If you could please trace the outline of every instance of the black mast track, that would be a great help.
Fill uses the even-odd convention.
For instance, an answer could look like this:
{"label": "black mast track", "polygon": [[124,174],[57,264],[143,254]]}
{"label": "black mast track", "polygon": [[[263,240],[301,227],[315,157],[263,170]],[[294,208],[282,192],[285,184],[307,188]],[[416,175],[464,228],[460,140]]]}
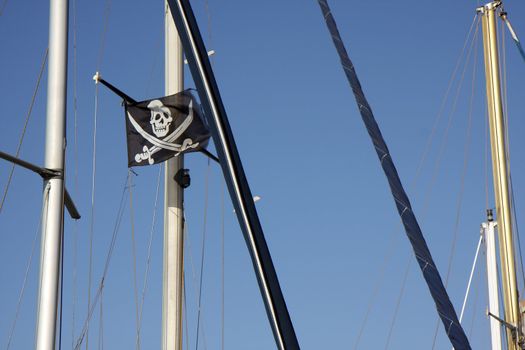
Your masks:
{"label": "black mast track", "polygon": [[348,81],[351,87],[363,121],[375,148],[384,172],[387,178],[397,209],[402,221],[408,238],[412,246],[417,261],[420,267],[448,337],[455,350],[471,350],[470,344],[460,323],[430,252],[412,208],[408,197],[403,187],[387,146],[367,100],[363,92],[353,64],[349,57],[338,30],[337,25],[326,0],[317,0],[336,49]]}
{"label": "black mast track", "polygon": [[224,175],[237,217],[244,235],[256,274],[261,294],[265,303],[266,310],[278,349],[296,350],[300,348],[271,257],[256,210],[248,183],[228,120],[227,116],[199,29],[191,7],[188,0],[168,0],[169,7],[183,45],[184,51],[205,112],[205,116],[209,123]]}

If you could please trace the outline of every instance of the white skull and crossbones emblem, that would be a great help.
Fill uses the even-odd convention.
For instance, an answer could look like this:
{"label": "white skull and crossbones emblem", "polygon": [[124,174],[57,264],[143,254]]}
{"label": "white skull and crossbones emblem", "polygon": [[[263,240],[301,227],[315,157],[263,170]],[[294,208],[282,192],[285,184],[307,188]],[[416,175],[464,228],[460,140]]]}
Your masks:
{"label": "white skull and crossbones emblem", "polygon": [[162,104],[162,102],[158,100],[153,100],[147,106],[151,112],[150,125],[151,123],[152,130],[157,137],[163,137],[167,135],[171,124],[173,120],[170,110]]}
{"label": "white skull and crossbones emblem", "polygon": [[135,154],[135,161],[139,163],[146,159],[150,165],[154,163],[153,155],[162,149],[173,151],[176,155],[188,149],[193,149],[199,147],[199,142],[195,142],[189,138],[184,138],[180,144],[173,142],[176,140],[183,135],[183,134],[193,121],[193,101],[191,100],[188,107],[189,112],[186,118],[169,134],[169,128],[173,120],[170,109],[162,104],[161,100],[153,100],[147,106],[151,113],[150,122],[153,133],[158,137],[154,137],[144,130],[128,111],[128,119],[135,129],[142,137],[154,146],[143,146],[142,152]]}

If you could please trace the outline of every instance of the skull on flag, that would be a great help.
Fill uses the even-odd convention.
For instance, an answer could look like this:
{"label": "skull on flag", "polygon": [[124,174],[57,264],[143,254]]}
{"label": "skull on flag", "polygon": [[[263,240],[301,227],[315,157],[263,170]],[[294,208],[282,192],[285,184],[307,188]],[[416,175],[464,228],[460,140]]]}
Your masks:
{"label": "skull on flag", "polygon": [[147,106],[151,113],[150,122],[152,130],[157,137],[163,137],[167,135],[169,130],[169,127],[173,120],[169,108],[165,107],[160,100],[152,100]]}

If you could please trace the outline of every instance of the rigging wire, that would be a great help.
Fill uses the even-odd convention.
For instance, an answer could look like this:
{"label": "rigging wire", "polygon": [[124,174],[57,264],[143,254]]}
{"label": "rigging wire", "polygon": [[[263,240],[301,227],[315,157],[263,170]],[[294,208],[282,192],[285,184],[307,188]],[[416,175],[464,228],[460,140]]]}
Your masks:
{"label": "rigging wire", "polygon": [[[525,285],[525,272],[523,264],[523,256],[522,252],[520,236],[516,210],[516,205],[513,185],[512,176],[509,175],[510,183],[511,198],[512,212],[512,218],[515,235],[517,238],[518,245],[518,249],[520,261],[522,277],[522,281]],[[521,295],[523,295],[523,289],[522,290],[520,294]],[[525,288],[525,286],[521,286],[523,287],[521,288]]]}
{"label": "rigging wire", "polygon": [[[89,250],[88,273],[88,292],[87,311],[89,315],[91,307],[92,272],[93,268],[93,249],[94,227],[95,206],[96,166],[96,143],[97,125],[98,103],[98,84],[95,84],[94,114],[93,123],[94,121],[93,132],[92,164],[91,195],[91,214],[90,218],[89,241]],[[89,317],[87,327],[88,331],[86,335],[86,350],[88,350],[89,342]]]}
{"label": "rigging wire", "polygon": [[150,232],[147,251],[146,266],[144,275],[139,314],[139,328],[138,332],[140,337],[141,326],[142,327],[143,312],[143,308],[145,300],[145,296],[147,288],[150,268],[151,262],[152,244],[154,236],[156,220],[156,216],[159,196],[159,192],[161,179],[162,167],[159,167],[159,173],[158,171],[157,181],[152,219]]}
{"label": "rigging wire", "polygon": [[[74,128],[74,142],[73,148],[74,163],[73,167],[74,175],[74,194],[78,196],[78,112],[78,106],[77,102],[78,88],[78,70],[77,47],[77,0],[73,0],[72,3],[73,8],[72,11],[73,22],[72,26],[73,32],[73,70],[72,74],[73,84],[73,106]],[[76,322],[77,286],[77,263],[78,241],[78,220],[75,220],[73,224],[73,230],[72,283],[72,308],[71,331],[71,349],[74,345]]]}
{"label": "rigging wire", "polygon": [[222,181],[221,202],[221,350],[224,350],[225,338],[225,183],[226,182]]}
{"label": "rigging wire", "polygon": [[[503,339],[502,344],[502,348],[504,349],[508,349],[507,337],[504,335],[506,332],[506,327],[503,325],[500,326],[502,327],[499,327],[503,329],[502,335],[504,336],[500,337]],[[504,296],[502,283],[497,283],[498,293],[501,297],[503,294]],[[499,274],[498,275],[499,277]]]}
{"label": "rigging wire", "polygon": [[186,339],[185,337],[186,350],[189,350],[189,336],[188,323],[188,319],[187,315],[188,313],[186,295],[186,276],[184,270],[183,272],[183,282],[184,280],[183,287],[183,319],[185,331]]}
{"label": "rigging wire", "polygon": [[[36,98],[40,85],[41,79],[43,75],[47,61],[48,55],[48,48],[46,48],[42,61],[36,84],[30,103],[29,107],[19,140],[19,141],[15,155],[18,158],[24,139],[27,128],[32,112]],[[2,198],[0,202],[0,214],[2,212],[11,182],[16,165],[13,162],[12,164],[6,185],[3,194]]]}
{"label": "rigging wire", "polygon": [[[503,107],[503,123],[505,139],[505,143],[504,156],[506,161],[507,171],[507,180],[509,184],[509,188],[510,204],[512,208],[510,215],[511,215],[511,227],[517,224],[515,208],[512,207],[515,205],[512,183],[510,160],[509,132],[508,127],[509,123],[508,116],[508,106],[507,83],[506,53],[505,42],[505,25],[507,25],[513,37],[521,55],[525,59],[521,45],[515,36],[509,21],[506,16],[501,16],[502,20],[500,29],[496,36],[501,37],[501,45],[498,46],[498,50],[500,57],[503,57],[503,65],[499,67],[500,73],[503,77],[502,89],[503,91],[503,99],[502,103]],[[523,266],[523,261],[520,238],[516,230],[512,230],[511,234],[515,237],[518,243],[518,249],[520,264],[518,267],[521,271],[522,282],[525,284],[525,274]],[[516,338],[516,348],[520,347]],[[519,286],[518,288],[518,296],[519,294]]]}
{"label": "rigging wire", "polygon": [[501,23],[501,28],[500,32],[502,40],[501,39],[500,55],[503,59],[502,70],[503,82],[502,86],[503,94],[503,107],[505,142],[505,154],[507,165],[508,180],[510,189],[510,195],[512,211],[511,213],[512,217],[512,225],[514,228],[514,234],[518,243],[518,251],[520,264],[522,283],[522,289],[520,295],[523,295],[523,288],[525,288],[525,271],[524,267],[520,236],[519,234],[514,191],[512,180],[511,169],[510,156],[509,118],[508,110],[507,67],[505,34],[505,27],[508,22],[505,18]]}
{"label": "rigging wire", "polygon": [[[431,133],[426,143],[420,159],[419,165],[416,171],[416,179],[419,177],[420,172],[424,163],[423,161],[427,156],[433,142],[434,136],[437,130],[437,127],[442,118],[445,105],[448,100],[448,97],[454,81],[455,81],[458,70],[461,65],[463,56],[464,56],[470,36],[475,25],[477,21],[477,15],[474,15],[470,28],[466,37],[460,54],[457,60],[454,68],[448,83],[447,87],[434,121]],[[416,183],[415,179],[414,184],[415,188]]]}
{"label": "rigging wire", "polygon": [[369,300],[364,318],[362,322],[356,339],[354,343],[353,349],[357,350],[362,336],[372,309],[375,304],[375,300],[381,287],[384,277],[386,270],[389,265],[390,260],[396,250],[399,240],[395,240],[398,236],[396,231],[395,234],[391,234],[390,240],[386,247],[391,247],[385,255],[381,266],[379,275],[375,281],[375,285]]}
{"label": "rigging wire", "polygon": [[99,312],[99,329],[98,348],[99,350],[103,350],[104,338],[103,316],[103,299],[104,293],[102,290],[100,295]]}
{"label": "rigging wire", "polygon": [[[479,279],[481,278],[477,277],[479,278],[474,279],[474,283],[473,287],[474,291],[474,304],[472,309],[473,311],[470,328],[469,329],[468,335],[472,340],[472,338],[477,311],[478,310],[477,306],[479,298]],[[478,269],[478,274],[480,274],[482,269]]]}
{"label": "rigging wire", "polygon": [[489,207],[489,142],[490,138],[489,131],[489,123],[488,110],[486,105],[484,108],[485,119],[484,117],[485,123],[485,140],[484,169],[485,185],[484,183],[485,197],[485,210],[491,209]]}
{"label": "rigging wire", "polygon": [[209,188],[209,178],[211,167],[210,159],[208,157],[207,162],[207,167],[205,183],[205,192],[204,207],[203,228],[202,235],[201,254],[200,277],[199,287],[198,294],[197,324],[196,333],[196,350],[198,350],[199,339],[199,335],[201,312],[202,298],[203,282],[203,278],[205,258],[205,245],[206,239],[207,217],[208,210]]}
{"label": "rigging wire", "polygon": [[462,322],[466,305],[467,303],[471,285],[472,281],[475,271],[480,250],[481,245],[483,240],[483,236],[480,235],[474,259],[469,277],[469,278],[465,295],[460,314],[459,321]]}
{"label": "rigging wire", "polygon": [[99,49],[97,64],[97,71],[100,71],[100,69],[104,55],[106,38],[108,30],[109,24],[109,20],[111,9],[111,0],[106,0],[105,5],[104,12],[103,16],[104,20]]}
{"label": "rigging wire", "polygon": [[[190,239],[190,235],[188,235],[187,230],[188,225],[186,219],[183,232],[184,236],[184,244],[185,252],[188,252],[192,275],[192,284],[193,290],[197,291],[198,289],[195,264],[193,257]],[[203,337],[203,344],[206,349],[206,341],[205,324],[203,323],[201,328],[201,332]],[[195,294],[195,303],[198,304],[198,296],[199,295]],[[203,310],[203,306],[201,306],[201,310]],[[187,248],[186,246],[187,243]]]}
{"label": "rigging wire", "polygon": [[[18,300],[14,317],[12,322],[7,341],[6,350],[9,350],[15,330],[18,318],[21,305],[26,287],[29,273],[36,247],[38,238],[38,234],[42,227],[42,222],[44,214],[44,205],[42,209],[37,229],[35,232],[32,244],[30,255],[27,262],[24,276],[22,286],[20,290]],[[45,190],[44,197],[44,202],[46,202],[48,198],[50,188],[48,185]]]}
{"label": "rigging wire", "polygon": [[[91,199],[91,212],[89,236],[89,256],[88,287],[88,298],[87,307],[88,315],[87,319],[88,321],[86,339],[86,350],[89,350],[89,314],[91,307],[92,272],[93,268],[93,248],[94,228],[95,212],[94,208],[95,204],[96,176],[96,152],[97,150],[96,145],[97,125],[98,103],[98,84],[95,84],[95,95],[93,125],[93,136],[92,159],[92,176]],[[107,34],[109,23],[109,17],[111,6],[111,0],[106,0],[105,4],[105,8],[103,16],[103,30],[102,28],[97,64],[97,71],[100,71],[100,69],[104,53],[105,45],[105,41]]]}
{"label": "rigging wire", "polygon": [[100,278],[99,286],[87,314],[80,334],[75,344],[75,350],[78,350],[86,338],[89,328],[89,322],[101,297],[102,292],[104,287],[104,283],[108,273],[111,260],[116,243],[116,241],[124,212],[125,206],[126,193],[128,193],[128,185],[127,187],[129,173],[128,172],[123,188],[119,206],[113,230],[110,244],[108,250],[101,279]]}
{"label": "rigging wire", "polygon": [[409,257],[405,271],[403,279],[402,284],[401,290],[398,296],[396,303],[395,310],[390,326],[385,346],[385,350],[387,350],[389,346],[394,326],[397,318],[398,312],[404,292],[411,265],[413,260],[411,256]]}
{"label": "rigging wire", "polygon": [[[460,191],[457,201],[457,206],[453,237],[445,281],[445,285],[447,287],[451,271],[456,248],[459,231],[459,226],[461,215],[461,210],[465,185],[468,164],[470,145],[472,130],[473,102],[474,100],[476,73],[477,55],[474,55],[473,70],[472,74],[473,74],[471,89],[470,103],[469,108],[468,117],[467,134],[465,139],[464,152],[463,166],[461,178]],[[477,52],[478,43],[477,36],[477,31],[474,38],[475,44],[475,52]]]}
{"label": "rigging wire", "polygon": [[133,286],[135,307],[136,319],[136,349],[140,350],[140,315],[138,298],[137,279],[137,260],[135,234],[134,214],[133,205],[133,178],[131,169],[127,169],[131,176],[128,176],[129,182],[128,181],[129,191],[129,200],[130,216],[131,238],[132,259],[133,279]]}
{"label": "rigging wire", "polygon": [[[442,158],[448,142],[448,137],[453,118],[455,115],[457,104],[467,68],[467,65],[470,59],[474,42],[473,38],[466,56],[465,61],[458,85],[456,88],[456,94],[452,103],[451,110],[450,110],[447,124],[436,161],[434,167],[433,177],[432,177],[430,186],[432,187],[437,178],[437,172],[436,170],[440,167]],[[477,33],[479,26],[476,26],[476,33]],[[429,204],[427,203],[429,202],[425,203],[425,207]],[[478,20],[476,23],[479,23],[479,17]],[[428,196],[427,200],[430,198]]]}
{"label": "rigging wire", "polygon": [[[423,151],[421,154],[415,176],[410,185],[410,188],[416,188],[422,170],[427,158],[437,130],[443,115],[444,108],[448,100],[450,92],[462,62],[474,27],[477,22],[478,17],[475,15],[470,26],[454,68],[447,85],[446,91],[443,97],[437,114],[434,119],[432,130],[428,137]],[[353,349],[357,350],[362,336],[379,290],[382,284],[384,272],[397,245],[388,244],[389,249],[384,256],[383,262],[380,269],[379,277],[376,281],[375,287],[372,293],[359,331]],[[434,186],[433,181],[426,190],[424,197],[425,204],[423,210],[423,218],[425,217],[428,209],[430,194]],[[434,173],[438,173],[440,166],[439,161],[436,161],[434,168]],[[393,233],[391,240],[392,242],[396,236]],[[404,283],[400,288],[404,291]],[[398,318],[395,313],[393,319]]]}
{"label": "rigging wire", "polygon": [[62,335],[63,313],[63,296],[64,274],[64,237],[62,234],[61,245],[60,268],[60,282],[59,309],[60,307],[59,316],[58,340],[58,349],[61,350],[62,348]]}
{"label": "rigging wire", "polygon": [[[159,167],[159,171],[157,177],[157,182],[151,223],[147,251],[147,255],[145,263],[145,269],[141,294],[140,297],[140,302],[138,308],[138,318],[136,346],[140,350],[140,336],[142,328],[143,310],[148,285],[150,266],[151,266],[152,246],[155,231],[156,219],[160,187],[161,175],[163,167]],[[154,46],[156,54],[151,67],[148,81],[146,85],[145,94],[149,96],[154,74],[156,69],[158,60],[160,56],[160,45],[162,42],[160,36]],[[134,264],[136,264],[136,257],[134,260]],[[136,280],[136,275],[133,276]],[[135,243],[133,243],[134,247]],[[136,272],[136,265],[135,270]]]}
{"label": "rigging wire", "polygon": [[[471,90],[470,103],[469,107],[467,133],[465,141],[464,149],[463,166],[459,193],[456,206],[456,215],[453,233],[452,241],[444,284],[447,288],[449,280],[456,248],[459,231],[459,226],[461,215],[461,209],[463,200],[469,153],[469,147],[471,138],[472,120],[473,109],[474,89],[476,71],[477,55],[474,53],[473,62],[473,70]],[[467,68],[470,61],[470,57],[473,50],[476,51],[478,44],[478,38],[479,26],[476,26],[476,30],[473,37],[466,59],[465,63],[457,89],[451,112],[449,118],[449,126],[448,124],[445,138],[448,136],[448,131],[452,121],[452,117],[455,113],[456,106],[460,93]],[[437,336],[440,326],[439,317],[438,317],[434,331],[432,346],[433,350],[436,345]],[[439,156],[440,160],[444,152],[445,143],[443,143]]]}

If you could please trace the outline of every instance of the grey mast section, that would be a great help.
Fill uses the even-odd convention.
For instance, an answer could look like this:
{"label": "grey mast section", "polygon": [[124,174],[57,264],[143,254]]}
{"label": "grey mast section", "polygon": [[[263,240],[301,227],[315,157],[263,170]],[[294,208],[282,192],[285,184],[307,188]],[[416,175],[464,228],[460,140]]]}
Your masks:
{"label": "grey mast section", "polygon": [[46,135],[45,168],[57,171],[61,175],[44,180],[44,184],[41,253],[40,280],[38,303],[36,335],[36,350],[51,350],[55,348],[57,329],[57,320],[63,234],[64,178],[66,113],[68,17],[68,0],[51,0],[50,5],[49,59],[48,74],[47,113]]}
{"label": "grey mast section", "polygon": [[[162,350],[182,350],[182,322],[183,314],[182,310],[184,243],[184,233],[183,188],[173,179],[178,171],[184,167],[184,156],[180,154],[165,162],[164,196],[165,200],[164,211],[164,237],[163,260],[163,288],[162,311]],[[167,3],[165,3],[165,91],[166,95],[174,94],[183,90],[184,80],[183,49]]]}

